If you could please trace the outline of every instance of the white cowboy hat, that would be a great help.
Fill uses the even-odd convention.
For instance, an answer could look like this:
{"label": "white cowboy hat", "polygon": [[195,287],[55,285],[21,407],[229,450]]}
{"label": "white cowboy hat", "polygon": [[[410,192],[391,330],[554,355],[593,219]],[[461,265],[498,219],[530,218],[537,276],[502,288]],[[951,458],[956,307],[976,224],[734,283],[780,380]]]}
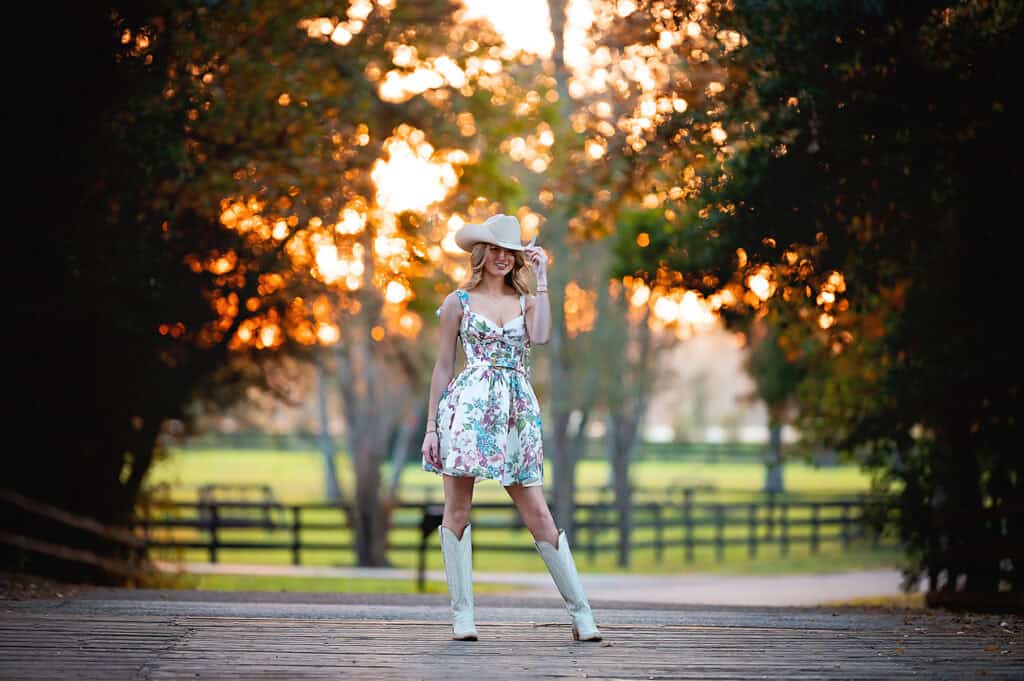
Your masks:
{"label": "white cowboy hat", "polygon": [[488,218],[483,223],[475,224],[466,224],[455,233],[454,238],[457,245],[462,249],[471,253],[474,244],[481,242],[496,245],[510,250],[523,251],[528,246],[532,245],[533,241],[525,245],[521,243],[521,229],[520,224],[516,217],[499,213]]}

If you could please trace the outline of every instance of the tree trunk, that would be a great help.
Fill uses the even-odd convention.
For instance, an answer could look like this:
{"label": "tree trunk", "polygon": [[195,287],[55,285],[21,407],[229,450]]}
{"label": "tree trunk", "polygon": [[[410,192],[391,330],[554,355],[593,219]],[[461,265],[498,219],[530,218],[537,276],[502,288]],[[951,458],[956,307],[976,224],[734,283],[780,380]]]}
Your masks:
{"label": "tree trunk", "polygon": [[604,383],[607,406],[607,435],[608,457],[615,508],[618,519],[618,565],[628,567],[632,559],[633,509],[633,490],[630,480],[630,465],[636,452],[653,382],[651,367],[656,362],[656,354],[651,347],[651,335],[645,315],[635,323],[629,322],[629,301],[621,300],[616,307],[602,291],[598,299],[598,307],[610,320],[602,327],[604,347],[617,359],[603,369],[610,374]]}
{"label": "tree trunk", "polygon": [[639,400],[630,421],[624,431],[621,444],[625,452],[622,464],[622,476],[626,478],[627,483],[622,490],[624,497],[616,501],[619,511],[623,516],[620,544],[619,565],[626,567],[631,563],[632,502],[632,486],[629,482],[629,468],[632,462],[636,457],[641,440],[641,427],[646,411],[648,399]]}
{"label": "tree trunk", "polygon": [[610,467],[613,475],[613,487],[619,524],[618,565],[628,567],[631,561],[632,507],[632,488],[629,477],[630,464],[639,445],[642,424],[653,388],[653,366],[657,360],[657,353],[652,351],[651,334],[646,315],[634,326],[636,334],[631,343],[629,337],[630,326],[624,314],[621,324],[608,326],[608,347],[619,348],[620,355],[616,368],[617,374],[608,385],[608,439]]}
{"label": "tree trunk", "polygon": [[388,566],[387,545],[389,525],[389,511],[381,502],[379,463],[386,446],[386,434],[391,424],[387,414],[394,413],[382,405],[378,375],[378,363],[368,328],[360,328],[359,320],[355,318],[342,325],[344,340],[336,349],[338,387],[343,395],[343,405],[347,423],[348,449],[352,457],[355,492],[350,514],[354,545],[358,566]]}
{"label": "tree trunk", "polygon": [[[553,424],[550,442],[554,445],[549,448],[552,455],[554,479],[554,517],[557,527],[564,530],[571,545],[575,541],[574,530],[575,490],[575,467],[569,442],[568,431],[571,412],[566,408],[556,409],[553,404],[552,409]],[[554,380],[551,391],[552,403],[557,402]],[[556,373],[552,369],[552,377]]]}
{"label": "tree trunk", "polygon": [[780,494],[784,493],[782,441],[782,424],[772,416],[769,426],[769,442],[764,459],[765,466],[764,493],[769,494]]}
{"label": "tree trunk", "polygon": [[413,453],[414,438],[425,430],[425,407],[422,401],[414,407],[408,410],[405,418],[399,426],[391,454],[392,467],[391,478],[388,488],[388,500],[398,500],[402,474],[407,460]]}
{"label": "tree trunk", "polygon": [[617,562],[620,567],[628,567],[631,559],[632,503],[632,488],[629,476],[629,468],[631,449],[628,443],[632,438],[629,425],[619,415],[613,414],[609,416],[609,424],[607,441],[609,448],[609,457],[613,478],[614,503],[618,520],[618,555]]}
{"label": "tree trunk", "polygon": [[328,504],[341,504],[343,499],[335,463],[335,453],[334,444],[329,429],[327,376],[322,355],[318,355],[316,363],[317,379],[317,390],[319,425],[319,443],[323,466],[323,471],[325,486],[325,497]]}
{"label": "tree trunk", "polygon": [[380,497],[380,472],[377,463],[378,451],[372,442],[364,441],[357,452],[355,472],[359,483],[356,488],[355,502],[351,519],[352,523],[353,541],[358,566],[390,566],[387,555],[389,524],[389,515]]}
{"label": "tree trunk", "polygon": [[572,171],[566,157],[567,147],[566,136],[572,133],[567,124],[571,100],[568,89],[569,72],[564,62],[564,34],[566,4],[564,0],[549,0],[550,24],[554,39],[552,56],[556,86],[562,115],[557,118],[566,124],[556,132],[556,144],[562,150],[554,154],[558,167],[552,168],[550,175],[556,179],[554,206],[546,225],[547,244],[550,248],[554,266],[549,274],[549,292],[552,310],[552,327],[550,345],[550,413],[552,422],[550,448],[554,477],[554,517],[559,528],[563,529],[570,544],[575,542],[574,514],[575,510],[575,462],[568,432],[569,417],[573,409],[572,400],[572,362],[568,352],[563,300],[568,273],[569,251],[567,242],[569,215],[568,197],[562,192]]}
{"label": "tree trunk", "polygon": [[[991,553],[986,546],[1000,540],[1003,534],[1000,520],[993,520],[990,510],[985,507],[981,467],[969,436],[969,425],[939,431],[938,447],[948,448],[941,458],[953,464],[940,473],[940,480],[946,485],[949,502],[945,517],[951,546],[956,555],[950,566],[951,579],[958,573],[964,577],[963,589],[971,598],[998,593],[1000,569],[998,558],[982,557]],[[964,520],[952,521],[953,511]],[[969,526],[973,531],[966,531]]]}

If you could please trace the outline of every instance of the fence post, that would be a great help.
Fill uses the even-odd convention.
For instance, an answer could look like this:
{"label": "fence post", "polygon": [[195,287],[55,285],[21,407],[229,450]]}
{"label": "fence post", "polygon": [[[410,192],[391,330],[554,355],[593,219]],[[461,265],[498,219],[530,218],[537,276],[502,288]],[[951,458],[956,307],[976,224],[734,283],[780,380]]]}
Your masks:
{"label": "fence post", "polygon": [[219,513],[218,507],[216,503],[211,503],[209,507],[209,532],[210,536],[209,557],[211,563],[218,563],[218,548],[219,540],[218,535]]}
{"label": "fence post", "polygon": [[811,525],[810,552],[815,555],[819,550],[820,529],[819,525],[820,521],[820,503],[814,502],[811,507]]}
{"label": "fence post", "polygon": [[692,496],[687,494],[683,507],[684,538],[685,554],[685,558],[686,562],[690,563],[694,562],[694,532],[692,510],[693,512]]}
{"label": "fence post", "polygon": [[421,532],[421,538],[418,554],[417,583],[417,590],[421,593],[425,592],[426,552],[428,541],[431,534],[441,526],[443,518],[443,506],[424,504],[422,510],[422,517],[420,526]]}
{"label": "fence post", "polygon": [[716,562],[723,562],[724,556],[725,544],[724,540],[725,520],[725,505],[720,503],[715,505],[715,542]]}
{"label": "fence post", "polygon": [[593,563],[596,557],[596,522],[595,511],[602,502],[600,501],[582,508],[587,508],[587,529],[588,537],[587,550],[589,561]]}
{"label": "fence post", "polygon": [[661,504],[656,503],[653,505],[655,529],[655,561],[660,564],[663,560],[663,527],[662,508]]}
{"label": "fence post", "polygon": [[754,502],[748,505],[748,554],[750,558],[755,558],[757,554],[757,506]]}
{"label": "fence post", "polygon": [[145,517],[140,520],[134,519],[129,520],[128,525],[128,530],[139,540],[138,544],[130,545],[128,550],[129,556],[129,564],[132,570],[136,571],[145,563],[148,553],[149,548],[148,543],[148,534]]}
{"label": "fence post", "polygon": [[[881,541],[881,530],[878,528],[872,525],[871,529],[872,541],[872,548],[876,550],[879,546]],[[862,515],[864,513],[862,510]]]}
{"label": "fence post", "polygon": [[848,550],[850,543],[850,534],[849,525],[850,521],[849,512],[849,502],[844,501],[841,506],[840,525],[840,531],[841,545],[843,550]]}
{"label": "fence post", "polygon": [[140,525],[142,533],[142,552],[140,557],[143,562],[149,556],[151,535],[150,534],[151,508],[148,502],[143,509]]}
{"label": "fence post", "polygon": [[262,510],[263,523],[264,529],[271,529],[273,526],[273,519],[271,513],[271,507],[274,503],[273,492],[269,485],[264,485],[262,488],[263,497]]}
{"label": "fence post", "polygon": [[782,556],[788,555],[789,547],[789,529],[788,516],[789,504],[785,502],[780,505],[780,517],[779,521],[780,527],[780,552]]}
{"label": "fence post", "polygon": [[292,507],[292,564],[297,566],[301,564],[301,507],[296,505]]}

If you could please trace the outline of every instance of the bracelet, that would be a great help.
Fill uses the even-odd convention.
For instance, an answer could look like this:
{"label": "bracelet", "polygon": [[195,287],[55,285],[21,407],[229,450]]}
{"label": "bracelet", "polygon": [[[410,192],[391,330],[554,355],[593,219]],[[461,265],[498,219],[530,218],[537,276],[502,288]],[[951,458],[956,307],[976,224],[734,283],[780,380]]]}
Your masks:
{"label": "bracelet", "polygon": [[549,291],[547,287],[542,288],[538,287],[536,290],[537,293],[541,293]]}

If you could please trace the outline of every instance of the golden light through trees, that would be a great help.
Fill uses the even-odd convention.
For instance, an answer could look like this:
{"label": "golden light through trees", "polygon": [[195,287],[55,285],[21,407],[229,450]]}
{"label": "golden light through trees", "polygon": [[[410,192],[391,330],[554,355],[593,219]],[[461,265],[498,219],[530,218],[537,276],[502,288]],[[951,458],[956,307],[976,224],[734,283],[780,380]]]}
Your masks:
{"label": "golden light through trees", "polygon": [[575,281],[569,281],[565,290],[564,307],[567,328],[567,332],[571,338],[594,329],[597,313],[595,304],[596,292],[588,290],[582,287]]}
{"label": "golden light through trees", "polygon": [[514,160],[522,163],[533,172],[538,173],[544,172],[552,160],[550,149],[555,142],[553,132],[549,124],[542,122],[537,127],[535,133],[530,134],[525,137],[519,136],[504,140],[499,147],[501,151],[505,153]]}
{"label": "golden light through trees", "polygon": [[[727,52],[745,43],[742,35],[710,24],[707,3],[695,2],[683,11],[678,3],[574,0],[567,2],[564,61],[570,70],[571,126],[581,136],[578,149],[561,147],[554,128],[538,114],[542,106],[560,98],[549,70],[537,68],[527,81],[512,76],[515,69],[549,57],[554,46],[546,0],[523,0],[513,3],[465,0],[444,53],[431,53],[417,44],[415,34],[380,33],[380,52],[358,68],[383,103],[403,104],[419,96],[465,140],[456,146],[438,150],[432,132],[401,121],[384,130],[368,118],[349,127],[332,126],[325,135],[336,167],[320,177],[342,197],[325,201],[311,216],[296,208],[309,188],[294,186],[278,201],[248,189],[220,201],[220,224],[244,236],[257,254],[278,247],[288,256],[292,272],[283,271],[261,283],[260,296],[282,296],[297,271],[328,287],[337,297],[333,304],[295,296],[281,313],[253,298],[240,304],[229,281],[239,264],[237,254],[220,254],[191,264],[226,278],[213,303],[225,317],[205,333],[212,339],[231,330],[241,306],[253,315],[235,329],[235,345],[271,349],[291,338],[304,345],[339,343],[343,315],[360,309],[359,296],[372,292],[382,301],[375,340],[394,334],[415,338],[424,322],[408,305],[417,297],[412,282],[438,272],[457,282],[467,275],[466,254],[454,244],[453,234],[491,201],[482,195],[461,212],[444,205],[461,191],[462,172],[479,162],[481,123],[471,111],[452,108],[452,99],[486,93],[495,108],[506,107],[510,130],[496,142],[499,153],[540,177],[552,166],[557,153],[568,153],[579,166],[599,168],[613,159],[639,154],[656,141],[658,128],[695,109],[712,113],[679,128],[669,142],[680,150],[707,144],[716,159],[679,153],[680,164],[655,173],[628,202],[665,215],[666,229],[707,180],[698,170],[699,163],[722,160],[735,151],[729,142],[736,137],[712,116],[727,85],[722,76],[697,80],[692,68],[717,50]],[[646,283],[633,277],[619,282],[632,307],[647,310],[647,324],[686,337],[713,323],[720,307],[741,304],[756,309],[778,289],[776,265],[740,263],[738,279],[707,298],[683,287],[679,273],[653,272]],[[342,17],[308,17],[295,26],[305,38],[333,50],[354,50],[396,10],[395,0],[352,0]],[[594,293],[574,283],[563,292],[567,330],[571,337],[595,328]],[[601,203],[609,200],[607,191],[594,191],[595,201],[570,219],[571,238],[609,234],[615,227]],[[816,294],[823,328],[841,310],[841,284],[833,282]],[[307,106],[303,96],[286,86],[273,94],[275,107],[291,111]],[[541,232],[545,217],[525,206],[517,211],[527,239]],[[636,22],[646,20],[646,30],[623,33],[624,40],[607,39],[618,22]],[[216,69],[196,66],[193,75],[207,87],[217,86]],[[475,31],[480,19],[486,19],[502,41],[496,46]],[[253,164],[236,170],[236,179],[258,184],[259,172]],[[534,191],[539,205],[551,207],[553,193],[541,182]],[[650,247],[652,231],[637,236],[638,247]],[[798,270],[802,261],[782,263]]]}
{"label": "golden light through trees", "polygon": [[544,57],[549,56],[554,47],[554,40],[550,30],[550,19],[549,10],[546,0],[518,0],[514,2],[495,2],[491,0],[462,0],[466,10],[464,16],[465,20],[486,19],[501,33],[506,47],[512,54],[524,52]]}
{"label": "golden light through trees", "polygon": [[[592,162],[603,162],[615,137],[620,135],[631,150],[643,150],[653,129],[674,115],[687,111],[689,104],[681,92],[673,90],[675,80],[685,73],[685,49],[699,49],[706,45],[705,28],[699,23],[708,6],[697,2],[690,15],[693,19],[678,25],[667,3],[652,3],[648,9],[658,36],[655,44],[635,43],[617,47],[595,43],[590,29],[607,30],[613,22],[628,18],[640,9],[636,2],[593,2],[576,0],[567,4],[564,60],[572,72],[568,93],[580,105],[572,123],[575,132],[589,132],[583,148],[584,158]],[[466,2],[470,15],[488,18],[510,48],[548,56],[550,41],[536,38],[548,24],[546,2],[516,3],[514,8],[503,3]],[[634,307],[650,307],[650,324],[685,329],[684,334],[715,319],[712,305],[693,292],[662,287],[652,300],[638,287],[629,298]],[[504,140],[501,150],[539,174],[547,169],[554,140],[547,130],[539,129],[534,133]],[[588,297],[593,295],[573,284],[565,293],[565,315],[570,337],[593,327]],[[699,179],[692,171],[683,176],[691,184],[690,188],[672,187],[671,198],[677,200],[696,190]],[[719,146],[725,142],[728,134],[719,126],[705,131]],[[644,197],[643,204],[652,209],[666,199],[656,193]],[[708,97],[722,91],[723,86],[716,81],[708,89]],[[586,211],[572,224],[581,225],[592,211]],[[623,102],[633,102],[624,109]]]}
{"label": "golden light through trees", "polygon": [[312,18],[300,22],[299,28],[306,30],[310,37],[321,39],[327,38],[334,43],[342,46],[350,43],[354,36],[358,34],[365,28],[366,22],[371,13],[376,9],[384,15],[395,7],[396,0],[352,0],[347,10],[347,20],[335,22],[333,19],[325,17]]}
{"label": "golden light through trees", "polygon": [[747,276],[746,283],[751,293],[756,297],[757,301],[750,299],[755,307],[759,301],[765,301],[774,294],[776,287],[770,266],[762,265],[757,271]]}
{"label": "golden light through trees", "polygon": [[410,210],[419,211],[444,199],[456,186],[458,182],[454,164],[466,164],[470,159],[464,150],[454,150],[435,156],[433,146],[426,141],[424,132],[403,124],[384,142],[383,149],[389,158],[377,160],[371,171],[371,177],[376,187],[376,202],[381,209],[395,214]]}
{"label": "golden light through trees", "polygon": [[610,290],[613,298],[624,293],[634,311],[649,310],[648,324],[655,330],[667,330],[682,341],[717,324],[716,312],[721,308],[735,303],[735,292],[730,286],[706,299],[698,293],[673,284],[674,275],[663,269],[658,274],[659,283],[650,286],[640,278],[629,276],[623,278],[621,282],[613,281]]}

